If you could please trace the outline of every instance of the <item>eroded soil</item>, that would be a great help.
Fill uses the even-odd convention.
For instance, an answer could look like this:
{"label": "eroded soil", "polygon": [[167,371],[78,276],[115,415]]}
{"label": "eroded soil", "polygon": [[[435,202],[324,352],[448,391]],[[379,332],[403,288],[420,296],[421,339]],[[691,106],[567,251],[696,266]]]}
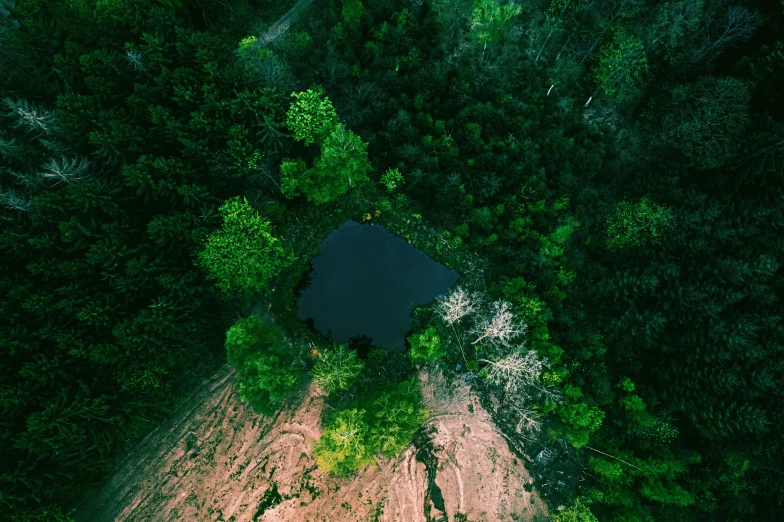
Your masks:
{"label": "eroded soil", "polygon": [[78,521],[314,521],[422,521],[459,520],[482,521],[512,521],[546,519],[546,507],[530,489],[530,476],[508,447],[489,416],[463,382],[447,384],[441,376],[422,373],[423,393],[431,413],[425,431],[395,459],[385,459],[344,480],[331,477],[317,470],[310,453],[311,442],[319,437],[324,397],[313,385],[296,404],[274,417],[257,416],[249,406],[239,401],[233,387],[234,372],[226,366],[194,394],[169,422],[149,435],[137,448],[125,457],[107,483],[76,512]]}

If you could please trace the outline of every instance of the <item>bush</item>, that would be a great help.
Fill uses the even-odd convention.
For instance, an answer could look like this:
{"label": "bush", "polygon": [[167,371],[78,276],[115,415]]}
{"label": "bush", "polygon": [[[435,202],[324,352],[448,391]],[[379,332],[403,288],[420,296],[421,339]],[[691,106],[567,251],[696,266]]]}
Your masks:
{"label": "bush", "polygon": [[317,361],[311,372],[313,380],[321,389],[328,393],[332,393],[339,390],[345,390],[356,381],[365,365],[359,358],[356,352],[343,345],[339,345],[316,353]]}
{"label": "bush", "polygon": [[421,333],[410,336],[408,340],[410,345],[409,356],[412,363],[429,362],[444,356],[447,352],[442,347],[441,340],[436,331],[435,327],[430,327]]}
{"label": "bush", "polygon": [[589,502],[584,501],[580,496],[569,507],[559,513],[555,513],[552,517],[553,522],[598,522],[598,520],[588,507]]}

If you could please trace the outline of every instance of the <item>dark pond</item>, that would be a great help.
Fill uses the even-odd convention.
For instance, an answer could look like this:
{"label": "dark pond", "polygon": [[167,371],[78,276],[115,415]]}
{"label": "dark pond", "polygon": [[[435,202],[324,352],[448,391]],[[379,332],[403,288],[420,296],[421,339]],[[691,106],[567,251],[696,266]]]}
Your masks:
{"label": "dark pond", "polygon": [[304,320],[311,318],[316,329],[330,337],[334,342],[344,344],[351,338],[366,335],[372,339],[374,345],[392,350],[402,350],[404,346],[404,335],[410,328],[412,321],[410,314],[415,306],[425,304],[447,291],[458,279],[458,273],[432,260],[424,253],[378,225],[364,225],[350,220],[329,234],[321,246],[319,255],[312,260],[313,269],[309,287],[302,292],[298,307],[298,316]]}

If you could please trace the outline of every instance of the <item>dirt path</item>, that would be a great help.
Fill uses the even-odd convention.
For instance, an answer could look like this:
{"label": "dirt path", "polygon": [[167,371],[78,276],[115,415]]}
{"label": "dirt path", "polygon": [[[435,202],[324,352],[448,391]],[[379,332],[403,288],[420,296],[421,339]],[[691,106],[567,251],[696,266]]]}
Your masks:
{"label": "dirt path", "polygon": [[295,21],[303,10],[307,8],[314,0],[298,0],[291,9],[269,28],[263,33],[259,39],[261,45],[267,45],[285,33],[291,24]]}
{"label": "dirt path", "polygon": [[120,463],[115,473],[99,491],[78,509],[76,521],[251,521],[336,522],[369,521],[411,522],[445,520],[454,521],[457,513],[465,514],[470,521],[546,520],[543,502],[525,490],[532,480],[496,430],[490,418],[464,383],[449,387],[440,376],[422,375],[423,393],[430,408],[434,463],[428,470],[423,462],[421,450],[409,445],[396,459],[386,459],[348,479],[337,479],[317,471],[310,454],[311,442],[320,436],[320,418],[324,403],[320,390],[312,386],[298,404],[274,418],[260,416],[238,400],[232,385],[235,376],[227,366],[201,387],[168,424],[154,431]]}

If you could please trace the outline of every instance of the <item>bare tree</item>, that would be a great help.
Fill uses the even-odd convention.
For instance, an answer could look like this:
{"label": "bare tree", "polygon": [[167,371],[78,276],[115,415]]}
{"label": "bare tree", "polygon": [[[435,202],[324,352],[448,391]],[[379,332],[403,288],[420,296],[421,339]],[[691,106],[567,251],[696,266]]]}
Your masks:
{"label": "bare tree", "polygon": [[[698,61],[715,58],[727,47],[735,45],[748,39],[762,22],[762,17],[756,12],[741,6],[730,6],[724,16],[717,15],[717,10],[706,13],[704,24],[700,32],[703,33],[703,43],[692,53],[692,60]],[[724,1],[718,5],[724,5]]]}
{"label": "bare tree", "polygon": [[503,405],[509,409],[515,421],[515,430],[519,433],[525,432],[528,433],[537,433],[541,431],[541,420],[537,412],[531,406],[527,397],[521,396],[511,396]]}
{"label": "bare tree", "polygon": [[538,399],[548,400],[555,403],[560,403],[562,399],[561,393],[558,389],[553,387],[549,387],[545,385],[540,381],[537,381],[532,384],[532,387],[535,392]]}
{"label": "bare tree", "polygon": [[273,162],[266,154],[258,158],[255,163],[255,170],[253,170],[248,179],[261,185],[272,189],[275,194],[280,194],[280,188],[279,179],[280,175],[279,170]]}
{"label": "bare tree", "polygon": [[490,365],[490,370],[487,377],[489,382],[503,386],[504,390],[509,394],[518,394],[522,392],[528,387],[533,386],[538,380],[544,367],[544,361],[532,349],[524,353],[521,349],[516,349],[513,353],[497,361],[483,359],[479,360]]}
{"label": "bare tree", "polygon": [[487,375],[487,381],[502,387],[505,393],[503,407],[514,420],[515,430],[519,433],[524,432],[535,433],[541,431],[541,421],[533,406],[538,395],[539,379],[545,365],[545,360],[540,357],[532,350],[525,351],[522,346],[515,348],[511,354],[496,361],[484,359],[479,360],[489,365],[489,371]]}
{"label": "bare tree", "polygon": [[451,327],[460,348],[465,363],[467,364],[465,353],[460,334],[457,330],[456,325],[462,319],[478,311],[482,298],[480,294],[467,292],[463,288],[458,286],[449,295],[441,296],[437,299],[436,311],[443,321]]}
{"label": "bare tree", "polygon": [[0,156],[5,157],[10,157],[13,153],[16,147],[15,140],[11,138],[12,139],[7,139],[1,136],[0,137]]}
{"label": "bare tree", "polygon": [[32,210],[33,206],[31,198],[21,195],[13,190],[6,190],[0,189],[0,205],[13,210],[28,212]]}
{"label": "bare tree", "polygon": [[573,29],[566,41],[563,45],[561,49],[558,53],[555,59],[556,63],[558,61],[561,55],[568,46],[571,41],[573,37],[587,17],[590,12],[591,8],[596,1],[592,1],[589,5],[582,10],[583,14]]}
{"label": "bare tree", "polygon": [[468,0],[430,0],[431,8],[436,14],[436,18],[443,27],[444,40],[447,47],[459,45],[462,41],[466,23],[471,12],[472,2]]}
{"label": "bare tree", "polygon": [[349,85],[343,90],[343,94],[340,98],[341,111],[338,112],[344,115],[346,123],[351,127],[357,126],[362,121],[363,115],[363,111],[367,109],[373,110],[378,107],[379,90],[375,84],[370,82],[362,82]]}
{"label": "bare tree", "polygon": [[346,62],[341,59],[334,50],[330,50],[322,65],[321,70],[324,76],[326,86],[329,88],[333,87],[340,83],[350,75],[350,70]]}
{"label": "bare tree", "polygon": [[86,159],[82,157],[69,159],[63,156],[57,160],[51,159],[44,165],[41,175],[44,179],[56,180],[56,185],[63,182],[68,183],[77,181],[83,178],[83,176],[89,165]]}
{"label": "bare tree", "polygon": [[567,9],[570,5],[572,0],[567,0],[564,5],[559,14],[558,17],[553,19],[551,29],[539,51],[536,56],[534,63],[535,66],[538,62],[540,57],[550,39],[556,30],[557,31],[560,27],[561,19],[563,15]]}
{"label": "bare tree", "polygon": [[739,158],[737,165],[739,169],[740,179],[745,182],[754,179],[763,182],[767,173],[780,173],[784,172],[784,161],[781,160],[784,155],[784,124],[764,138],[761,146],[751,148],[750,153]]}
{"label": "bare tree", "polygon": [[511,306],[508,302],[502,301],[497,301],[492,304],[492,311],[490,317],[482,318],[477,324],[472,331],[477,337],[472,343],[474,345],[484,340],[495,346],[509,346],[513,339],[526,331],[526,326],[519,321],[511,310]]}
{"label": "bare tree", "polygon": [[2,101],[8,110],[7,114],[11,117],[16,118],[15,127],[22,128],[34,135],[50,135],[56,132],[58,123],[56,114],[52,111],[36,107],[27,101],[23,100],[16,101],[7,98]]}
{"label": "bare tree", "polygon": [[144,56],[140,52],[132,50],[126,50],[126,57],[128,62],[131,66],[137,73],[141,73],[147,71],[144,63]]}
{"label": "bare tree", "polygon": [[436,310],[443,321],[450,325],[460,321],[464,317],[476,312],[478,309],[478,304],[481,298],[478,294],[473,294],[466,291],[458,285],[449,295],[440,296],[437,300]]}
{"label": "bare tree", "polygon": [[540,382],[540,377],[546,365],[546,360],[532,350],[525,351],[521,346],[514,349],[512,353],[496,361],[485,359],[479,361],[489,365],[489,371],[487,375],[487,381],[502,387],[505,393],[503,406],[515,421],[515,428],[518,433],[523,432],[535,433],[541,431],[541,420],[534,408],[536,401],[544,398],[556,402],[560,402],[560,393],[555,389],[549,388]]}

